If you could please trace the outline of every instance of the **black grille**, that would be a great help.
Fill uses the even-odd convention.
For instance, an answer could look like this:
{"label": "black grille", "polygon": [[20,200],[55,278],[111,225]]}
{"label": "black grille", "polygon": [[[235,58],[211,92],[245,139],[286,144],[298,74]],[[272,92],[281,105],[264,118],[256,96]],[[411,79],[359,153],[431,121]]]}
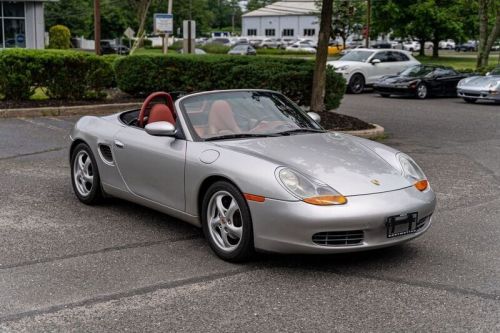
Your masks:
{"label": "black grille", "polygon": [[312,236],[312,241],[316,244],[324,246],[336,246],[355,245],[362,244],[364,236],[363,231],[359,230],[353,230],[351,231],[337,231],[323,232],[317,233]]}
{"label": "black grille", "polygon": [[105,161],[109,163],[113,163],[113,158],[112,154],[111,149],[109,146],[105,145],[100,145],[99,147],[102,157]]}
{"label": "black grille", "polygon": [[423,228],[430,218],[432,216],[430,215],[427,216],[422,218],[418,220],[417,225],[417,230]]}

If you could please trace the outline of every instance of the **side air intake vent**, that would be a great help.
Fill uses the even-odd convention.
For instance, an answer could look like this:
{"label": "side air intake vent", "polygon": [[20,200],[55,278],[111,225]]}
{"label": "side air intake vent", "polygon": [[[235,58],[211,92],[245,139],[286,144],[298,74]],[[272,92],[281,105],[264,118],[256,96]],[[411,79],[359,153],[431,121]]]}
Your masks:
{"label": "side air intake vent", "polygon": [[113,157],[112,152],[110,146],[106,145],[99,145],[99,150],[102,160],[108,164],[113,164]]}

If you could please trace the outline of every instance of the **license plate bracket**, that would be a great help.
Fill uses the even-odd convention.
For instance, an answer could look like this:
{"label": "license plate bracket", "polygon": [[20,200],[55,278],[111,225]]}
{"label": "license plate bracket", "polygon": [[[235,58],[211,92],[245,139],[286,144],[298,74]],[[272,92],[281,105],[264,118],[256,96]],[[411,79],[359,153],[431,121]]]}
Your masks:
{"label": "license plate bracket", "polygon": [[386,221],[387,238],[392,238],[406,235],[411,234],[417,232],[418,213],[414,212],[413,213],[403,214],[395,216],[388,217]]}

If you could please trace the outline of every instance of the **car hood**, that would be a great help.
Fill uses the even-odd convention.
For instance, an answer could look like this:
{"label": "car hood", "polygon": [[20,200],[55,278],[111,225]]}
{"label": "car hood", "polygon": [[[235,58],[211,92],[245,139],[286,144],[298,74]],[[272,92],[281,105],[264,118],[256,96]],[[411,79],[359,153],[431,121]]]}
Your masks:
{"label": "car hood", "polygon": [[385,76],[380,79],[378,83],[389,84],[397,84],[406,83],[423,79],[424,78],[423,76],[419,77],[410,77],[394,75],[390,75],[392,76]]}
{"label": "car hood", "polygon": [[326,183],[345,196],[361,195],[391,191],[411,186],[410,182],[397,170],[386,161],[367,147],[344,135],[335,133],[325,133],[323,134],[303,134],[279,137],[259,138],[244,140],[218,141],[216,145],[221,147],[269,161],[279,166],[289,167],[306,175]]}
{"label": "car hood", "polygon": [[495,84],[500,81],[500,76],[474,76],[476,77],[469,78],[464,84],[461,88],[467,87],[471,87],[480,88],[487,87],[491,84]]}

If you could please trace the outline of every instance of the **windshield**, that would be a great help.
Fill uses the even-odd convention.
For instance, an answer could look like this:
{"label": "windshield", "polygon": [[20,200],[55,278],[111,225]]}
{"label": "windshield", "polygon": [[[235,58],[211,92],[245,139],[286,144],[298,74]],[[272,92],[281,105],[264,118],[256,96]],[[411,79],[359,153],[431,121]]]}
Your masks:
{"label": "windshield", "polygon": [[264,91],[230,91],[226,92],[217,92],[188,97],[181,102],[181,107],[195,136],[202,139],[214,139],[226,137],[252,137],[273,136],[294,133],[307,133],[307,131],[322,131],[321,127],[317,124],[292,102],[281,94]]}
{"label": "windshield", "polygon": [[244,44],[240,45],[238,45],[233,48],[234,51],[243,51],[247,49],[248,47],[248,45]]}
{"label": "windshield", "polygon": [[425,76],[433,72],[436,69],[433,67],[417,65],[404,70],[400,74],[400,76],[407,77],[420,77]]}
{"label": "windshield", "polygon": [[500,67],[498,67],[496,68],[490,72],[490,75],[500,76]]}
{"label": "windshield", "polygon": [[343,61],[350,61],[365,62],[369,59],[368,58],[374,53],[370,51],[354,51],[354,50],[349,52],[343,56],[338,60]]}

